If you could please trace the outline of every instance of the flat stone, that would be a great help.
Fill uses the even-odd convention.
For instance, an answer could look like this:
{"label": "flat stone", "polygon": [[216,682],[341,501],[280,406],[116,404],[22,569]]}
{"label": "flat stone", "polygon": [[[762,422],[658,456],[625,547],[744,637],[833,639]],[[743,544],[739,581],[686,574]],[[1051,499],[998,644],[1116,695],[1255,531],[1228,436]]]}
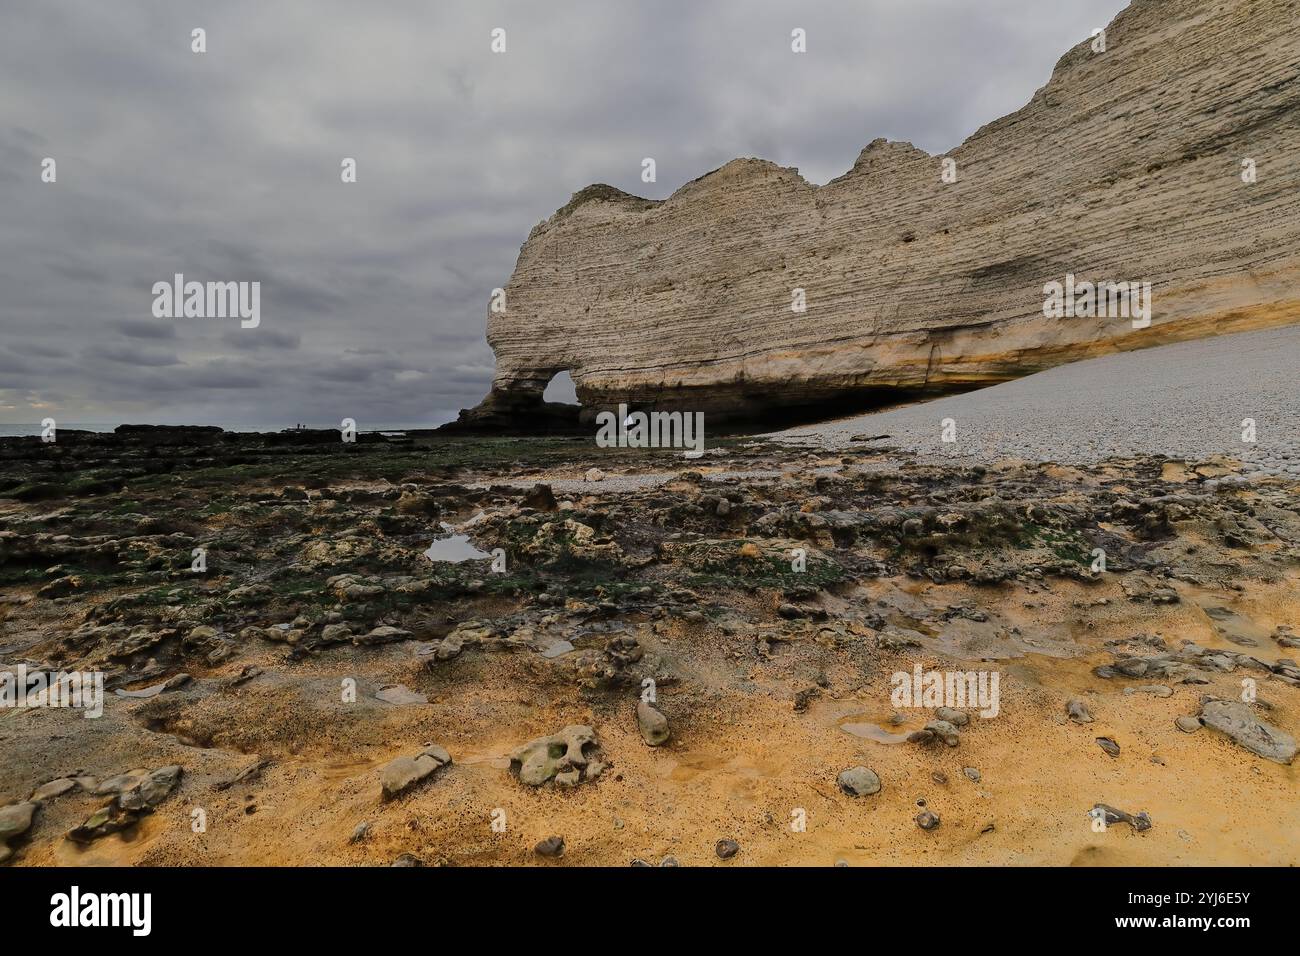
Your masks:
{"label": "flat stone", "polygon": [[423,750],[414,756],[401,756],[388,763],[381,771],[381,787],[383,800],[391,800],[418,782],[423,780],[442,767],[449,765],[452,761],[448,751],[436,745],[427,744]]}
{"label": "flat stone", "polygon": [[55,798],[75,789],[78,785],[75,780],[68,778],[60,778],[48,782],[37,788],[30,797],[31,802],[36,803]]}
{"label": "flat stone", "polygon": [[402,684],[384,686],[374,694],[376,699],[395,705],[405,705],[424,704],[428,703],[428,697],[424,694],[414,691]]}
{"label": "flat stone", "polygon": [[411,632],[397,627],[386,625],[382,625],[374,628],[366,634],[354,636],[353,641],[354,645],[373,645],[405,640],[413,637]]}
{"label": "flat stone", "polygon": [[1239,745],[1261,757],[1282,764],[1290,764],[1297,751],[1295,738],[1286,732],[1260,721],[1245,703],[1234,701],[1211,700],[1203,705],[1199,719],[1205,726],[1224,734]]}
{"label": "flat stone", "polygon": [[573,644],[566,640],[560,640],[550,645],[541,652],[542,657],[548,659],[556,658],[569,653],[575,649]]}

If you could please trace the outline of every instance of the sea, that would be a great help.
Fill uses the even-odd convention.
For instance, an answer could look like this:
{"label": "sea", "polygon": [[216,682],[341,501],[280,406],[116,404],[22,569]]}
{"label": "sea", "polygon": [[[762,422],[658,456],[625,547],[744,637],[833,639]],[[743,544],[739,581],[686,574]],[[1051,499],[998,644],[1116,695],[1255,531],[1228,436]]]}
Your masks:
{"label": "sea", "polygon": [[[243,424],[222,426],[228,431],[261,432],[272,432],[301,425],[315,429],[338,428],[338,422],[325,424],[288,422],[263,424]],[[362,432],[379,432],[387,434],[401,433],[408,430],[436,428],[443,421],[423,423],[375,423],[359,422],[357,431]],[[10,424],[0,423],[0,437],[21,436],[40,436],[44,430],[42,424]],[[76,430],[111,433],[117,427],[117,423],[93,423],[57,421],[58,430]]]}

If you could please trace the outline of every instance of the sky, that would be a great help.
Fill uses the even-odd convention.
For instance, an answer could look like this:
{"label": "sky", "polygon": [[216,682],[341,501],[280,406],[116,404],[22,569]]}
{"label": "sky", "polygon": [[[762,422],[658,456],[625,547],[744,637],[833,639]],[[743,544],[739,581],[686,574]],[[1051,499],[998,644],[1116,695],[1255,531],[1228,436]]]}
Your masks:
{"label": "sky", "polygon": [[[437,425],[484,397],[494,369],[484,330],[493,288],[505,285],[527,233],[583,187],[599,181],[656,200],[737,156],[765,157],[821,184],[847,171],[865,144],[881,136],[942,154],[986,123],[1024,106],[1064,52],[1110,21],[1126,0],[464,0],[409,2],[331,0],[0,0],[0,422],[187,423],[266,428],[356,420],[358,427]],[[188,281],[260,282],[260,323],[244,329],[236,317],[156,317],[154,287],[179,273]],[[807,53],[791,53],[791,30],[805,30]],[[356,182],[342,182],[343,158],[356,160]],[[645,157],[655,158],[656,182],[640,178]],[[505,52],[492,52],[492,31],[505,30]],[[206,53],[192,51],[195,28],[205,30]],[[55,182],[42,181],[44,159],[54,159]]]}

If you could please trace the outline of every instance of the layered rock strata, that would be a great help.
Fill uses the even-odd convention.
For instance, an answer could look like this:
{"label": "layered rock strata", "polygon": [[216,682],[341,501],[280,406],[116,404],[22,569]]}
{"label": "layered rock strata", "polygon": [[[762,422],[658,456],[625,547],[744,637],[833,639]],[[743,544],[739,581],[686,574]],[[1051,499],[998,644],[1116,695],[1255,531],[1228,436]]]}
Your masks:
{"label": "layered rock strata", "polygon": [[[570,370],[586,413],[625,401],[634,407],[697,410],[719,417],[763,417],[775,409],[894,395],[898,390],[943,391],[1001,381],[1090,355],[1300,320],[1300,4],[1295,0],[1136,0],[1106,28],[1104,53],[1086,38],[1060,59],[1049,81],[1023,109],[985,126],[943,157],[903,143],[874,140],[846,174],[820,187],[763,159],[738,159],[685,185],[664,201],[645,200],[604,185],[589,186],[530,232],[506,288],[506,310],[488,314],[487,336],[497,358],[491,394],[458,425],[526,428],[539,411],[553,425],[557,410],[541,405],[542,390],[557,371]],[[1045,318],[1044,285],[1071,274],[1079,281],[1151,282],[1153,305],[1150,326],[1136,329],[1129,318]],[[956,182],[943,181],[944,158],[955,161]],[[806,295],[806,312],[791,311],[796,288]],[[1245,160],[1253,160],[1255,182],[1244,182]]]}

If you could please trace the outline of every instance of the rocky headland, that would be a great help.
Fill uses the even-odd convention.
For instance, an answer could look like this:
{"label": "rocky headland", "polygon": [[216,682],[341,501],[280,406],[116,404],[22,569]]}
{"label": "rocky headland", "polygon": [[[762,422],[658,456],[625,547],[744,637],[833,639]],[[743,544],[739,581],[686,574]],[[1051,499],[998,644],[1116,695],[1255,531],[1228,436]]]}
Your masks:
{"label": "rocky headland", "polygon": [[[761,159],[738,159],[687,184],[663,201],[643,199],[604,185],[589,186],[529,234],[504,291],[504,309],[488,311],[487,334],[497,360],[492,390],[482,404],[461,414],[460,430],[552,427],[559,410],[539,404],[546,385],[559,370],[570,371],[586,415],[624,401],[635,407],[703,411],[713,420],[753,418],[986,385],[1097,354],[1293,322],[1300,302],[1300,9],[1295,0],[1135,0],[1106,27],[1103,53],[1087,37],[1061,58],[1048,82],[1021,110],[989,123],[942,157],[900,142],[872,141],[844,175],[822,186]],[[1151,283],[1151,324],[1137,329],[1128,318],[1044,317],[1044,285],[1071,275],[1080,281]],[[798,289],[807,310],[793,310]]]}

